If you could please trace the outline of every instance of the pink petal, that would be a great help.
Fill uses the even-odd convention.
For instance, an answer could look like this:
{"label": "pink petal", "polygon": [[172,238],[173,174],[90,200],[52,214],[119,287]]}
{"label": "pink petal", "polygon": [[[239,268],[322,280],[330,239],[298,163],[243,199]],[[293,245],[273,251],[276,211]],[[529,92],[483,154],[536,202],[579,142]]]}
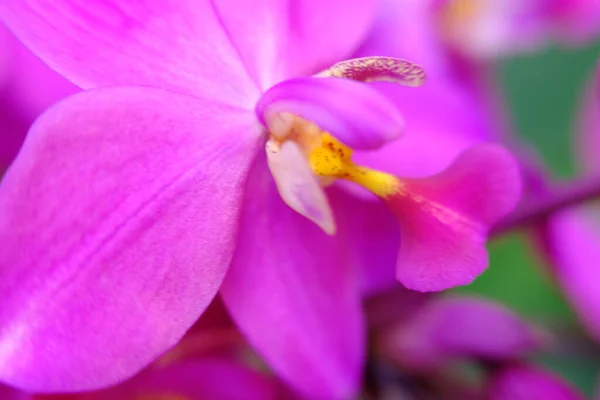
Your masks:
{"label": "pink petal", "polygon": [[10,75],[11,69],[11,56],[10,58],[12,42],[9,31],[0,23],[0,91],[4,90],[4,86],[10,81],[7,79]]}
{"label": "pink petal", "polygon": [[345,249],[348,258],[359,272],[361,291],[366,296],[373,295],[379,292],[396,288],[401,286],[396,279],[395,270],[400,242],[399,228],[392,212],[383,202],[365,200],[334,187],[327,193],[332,207],[341,215],[337,221],[338,229],[336,234],[339,239],[346,242]]}
{"label": "pink petal", "polygon": [[14,388],[0,384],[0,398],[3,400],[33,400],[31,395]]}
{"label": "pink petal", "polygon": [[115,88],[82,93],[63,101],[43,115],[33,127],[20,154],[0,185],[0,287],[3,300],[0,311],[0,380],[34,391],[67,391],[93,389],[128,378],[177,342],[212,300],[231,260],[242,198],[242,188],[250,161],[260,146],[260,131],[251,113],[235,113],[225,106],[156,89],[140,88]]}
{"label": "pink petal", "polygon": [[32,121],[53,104],[69,95],[76,93],[79,89],[47,66],[12,35],[10,35],[11,45],[11,63],[13,68],[10,78],[10,83],[5,94],[5,98],[14,110],[28,122]]}
{"label": "pink petal", "polygon": [[[491,136],[491,132],[473,99],[469,96],[446,83],[439,82],[434,85],[428,84],[416,90],[399,86],[376,85],[398,106],[406,120],[406,135],[400,140],[391,142],[375,151],[356,151],[353,156],[357,163],[401,176],[416,177],[430,176],[448,167],[461,152]],[[361,272],[365,292],[369,294],[399,286],[395,276],[395,269],[399,246],[399,230],[390,210],[372,195],[345,186],[344,189],[364,201],[350,200],[345,195],[341,204],[335,204],[336,208],[348,207],[349,217],[340,219],[338,225],[347,223],[352,227],[338,229],[339,234],[355,236],[347,241],[352,244],[348,249],[355,255],[351,258],[357,262],[357,267]]]}
{"label": "pink petal", "polygon": [[24,140],[28,127],[27,123],[3,101],[0,100],[0,177],[5,170],[6,170],[17,154]]}
{"label": "pink petal", "polygon": [[264,91],[280,81],[296,76],[311,75],[343,59],[348,58],[359,44],[370,25],[376,4],[375,0],[330,0],[326,1],[314,0],[255,0],[251,1],[229,0],[214,0],[215,8],[232,42],[239,52],[242,61],[248,72]]}
{"label": "pink petal", "polygon": [[562,289],[587,330],[596,340],[600,341],[600,294],[597,283],[600,279],[600,271],[589,261],[594,260],[600,260],[600,230],[595,224],[592,210],[582,209],[584,210],[567,210],[556,214],[549,220],[543,233],[543,237],[547,252],[553,265],[553,271]]}
{"label": "pink petal", "polygon": [[583,400],[584,396],[562,379],[550,372],[533,366],[525,365],[514,365],[503,368],[494,375],[491,381],[488,385],[486,399],[493,400],[530,400],[534,399],[555,400]]}
{"label": "pink petal", "polygon": [[427,85],[417,89],[387,84],[374,84],[378,89],[386,94],[402,112],[405,122],[405,136],[400,140],[392,142],[375,152],[371,151],[355,152],[354,158],[357,163],[405,177],[425,177],[440,172],[449,166],[459,154],[475,144],[492,139],[492,131],[475,99],[469,94],[456,88],[448,81]]}
{"label": "pink petal", "polygon": [[256,107],[257,116],[266,126],[272,116],[281,113],[289,113],[301,117],[314,123],[321,129],[330,133],[345,144],[353,148],[373,149],[380,147],[387,142],[397,139],[402,133],[404,126],[403,118],[398,109],[382,94],[367,84],[346,79],[334,78],[320,78],[308,77],[294,79],[283,82],[269,89],[261,98]]}
{"label": "pink petal", "polygon": [[284,0],[264,0],[248,2],[232,0],[192,0],[160,2],[137,0],[127,2],[62,0],[57,2],[5,0],[0,7],[0,14],[9,27],[37,54],[69,79],[84,88],[118,85],[134,85],[155,86],[194,95],[205,94],[233,105],[251,107],[258,96],[258,91],[290,77],[315,73],[350,55],[367,31],[375,8],[375,0],[303,0],[291,2]]}
{"label": "pink petal", "polygon": [[53,68],[83,89],[103,86],[126,85],[154,86],[193,95],[203,95],[234,105],[251,108],[259,95],[258,87],[247,74],[236,48],[230,39],[217,11],[211,1],[182,0],[172,1],[133,0],[125,2],[114,0],[60,0],[49,2],[42,0],[4,0],[0,5],[0,17],[22,41]]}
{"label": "pink petal", "polygon": [[467,297],[447,297],[430,301],[420,310],[413,314],[412,318],[399,320],[395,328],[390,330],[385,341],[395,360],[407,366],[430,369],[443,366],[454,358],[475,358],[493,361],[505,361],[526,355],[542,347],[545,338],[540,331],[506,308],[487,300]]}
{"label": "pink petal", "polygon": [[364,330],[358,291],[352,271],[339,242],[323,233],[316,225],[296,213],[283,203],[266,169],[265,160],[261,157],[252,170],[244,202],[241,230],[234,260],[222,287],[223,298],[233,318],[253,346],[264,358],[276,373],[309,398],[351,398],[358,388],[364,352]]}
{"label": "pink petal", "polygon": [[183,398],[190,399],[223,400],[265,400],[283,398],[278,396],[282,389],[276,380],[232,360],[224,358],[201,358],[147,371],[128,384],[123,393],[123,400],[130,400],[132,394],[143,397],[154,398],[159,395],[171,395],[175,399]]}
{"label": "pink petal", "polygon": [[447,72],[448,66],[447,54],[443,44],[439,39],[438,34],[436,16],[432,11],[432,0],[379,0],[376,16],[368,35],[355,55],[356,57],[369,56],[387,56],[404,58],[423,66],[427,73],[428,77],[437,77]]}
{"label": "pink petal", "polygon": [[269,140],[266,146],[266,150],[268,166],[277,186],[278,192],[285,203],[301,215],[315,223],[328,234],[334,234],[336,230],[335,221],[329,203],[322,186],[310,167],[298,144],[291,140],[284,141],[280,146],[276,141]]}
{"label": "pink petal", "polygon": [[485,245],[488,228],[513,209],[520,197],[520,178],[517,163],[507,151],[498,146],[487,144],[477,146],[464,152],[447,170],[430,178],[404,180],[404,186],[397,195],[385,199],[397,218],[401,229],[401,246],[397,264],[397,278],[408,288],[421,291],[437,291],[470,283],[487,267],[488,260]]}

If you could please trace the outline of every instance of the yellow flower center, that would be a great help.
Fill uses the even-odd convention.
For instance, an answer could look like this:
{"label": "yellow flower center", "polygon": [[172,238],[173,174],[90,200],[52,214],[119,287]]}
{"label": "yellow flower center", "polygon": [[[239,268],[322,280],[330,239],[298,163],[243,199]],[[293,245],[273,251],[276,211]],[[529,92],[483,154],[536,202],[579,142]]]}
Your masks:
{"label": "yellow flower center", "polygon": [[312,149],[308,158],[309,164],[314,173],[318,176],[349,180],[362,186],[376,195],[384,198],[399,192],[401,188],[401,183],[395,176],[382,172],[374,170],[354,164],[351,158],[353,150],[336,139],[328,133],[324,132],[320,135],[320,143]]}

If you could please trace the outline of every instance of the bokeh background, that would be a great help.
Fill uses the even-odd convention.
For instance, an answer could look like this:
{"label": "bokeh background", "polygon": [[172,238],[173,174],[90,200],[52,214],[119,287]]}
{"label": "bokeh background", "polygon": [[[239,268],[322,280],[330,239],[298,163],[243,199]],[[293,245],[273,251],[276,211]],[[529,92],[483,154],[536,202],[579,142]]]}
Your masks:
{"label": "bokeh background", "polygon": [[[532,53],[522,54],[499,61],[495,66],[494,77],[515,133],[535,150],[555,176],[562,179],[574,178],[577,173],[576,153],[573,140],[585,90],[595,70],[600,52],[600,41],[586,46],[569,47],[553,44]],[[589,343],[584,342],[585,336],[578,326],[573,312],[554,283],[543,260],[532,248],[529,236],[521,232],[504,236],[491,242],[489,246],[491,253],[491,268],[471,285],[459,288],[455,292],[475,294],[494,299],[510,307],[527,318],[566,333],[571,333],[578,351],[561,351],[560,345],[555,353],[538,356],[539,362],[564,376],[589,396],[593,394],[600,365],[600,351]]]}

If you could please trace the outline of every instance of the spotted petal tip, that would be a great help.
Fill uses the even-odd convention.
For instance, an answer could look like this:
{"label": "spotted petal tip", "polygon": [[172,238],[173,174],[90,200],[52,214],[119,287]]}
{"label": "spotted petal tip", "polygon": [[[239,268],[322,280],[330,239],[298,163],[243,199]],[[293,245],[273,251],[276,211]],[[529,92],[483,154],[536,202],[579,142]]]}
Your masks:
{"label": "spotted petal tip", "polygon": [[461,154],[448,169],[430,178],[404,180],[400,192],[384,199],[396,216],[401,228],[401,245],[397,265],[397,279],[408,288],[420,291],[437,291],[470,283],[487,267],[488,259],[485,245],[488,228],[514,208],[520,196],[521,188],[519,170],[516,162],[508,151],[499,146],[486,144],[469,149]]}
{"label": "spotted petal tip", "polygon": [[424,69],[420,66],[411,62],[402,59],[389,57],[362,57],[339,62],[335,64],[330,68],[318,74],[317,76],[324,77],[337,77],[350,79],[365,82],[370,82],[383,81],[397,83],[405,86],[418,87],[424,84],[426,80],[426,75]]}

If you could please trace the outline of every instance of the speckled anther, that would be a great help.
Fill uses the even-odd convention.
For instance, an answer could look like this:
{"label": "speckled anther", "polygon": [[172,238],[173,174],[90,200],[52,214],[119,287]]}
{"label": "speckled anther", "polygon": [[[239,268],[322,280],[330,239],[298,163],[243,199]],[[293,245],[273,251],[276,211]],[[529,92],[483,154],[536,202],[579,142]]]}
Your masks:
{"label": "speckled anther", "polygon": [[401,59],[389,57],[366,57],[342,61],[335,64],[328,69],[316,75],[320,77],[337,77],[366,82],[384,81],[396,83],[406,86],[418,87],[424,84],[426,77],[424,69],[420,66],[411,62]]}

